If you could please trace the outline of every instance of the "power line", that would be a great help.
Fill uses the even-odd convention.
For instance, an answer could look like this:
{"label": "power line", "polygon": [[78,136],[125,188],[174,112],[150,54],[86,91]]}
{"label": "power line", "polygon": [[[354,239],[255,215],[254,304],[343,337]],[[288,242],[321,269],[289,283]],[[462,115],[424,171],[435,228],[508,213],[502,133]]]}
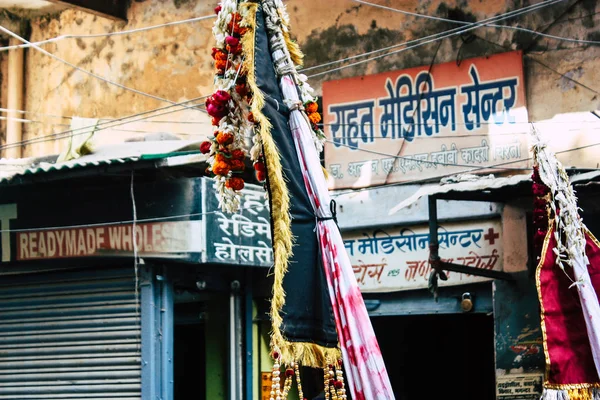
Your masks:
{"label": "power line", "polygon": [[339,60],[330,62],[317,66],[310,67],[303,70],[304,72],[322,67],[352,60],[352,59],[361,58],[372,54],[415,43],[415,45],[407,47],[381,55],[363,60],[308,76],[315,77],[371,61],[411,49],[449,37],[455,36],[488,24],[489,22],[501,20],[510,18],[540,9],[544,7],[556,4],[565,0],[547,0],[542,2],[505,13],[498,16],[489,18],[484,20],[469,24],[462,28],[456,28],[445,31],[417,39],[361,54],[352,56]]}
{"label": "power line", "polygon": [[[600,41],[577,39],[552,35],[530,29],[517,26],[491,24],[487,24],[481,27],[490,27],[514,30],[526,32],[540,36],[556,40],[586,44],[600,44]],[[355,2],[375,7],[416,17],[429,19],[463,25],[469,25],[469,22],[462,21],[412,12],[377,4],[362,0],[350,0]]]}
{"label": "power line", "polygon": [[[469,170],[457,171],[432,177],[416,180],[402,182],[386,183],[377,186],[373,186],[357,189],[351,189],[335,191],[332,191],[331,196],[336,197],[354,193],[358,193],[366,191],[381,189],[385,187],[390,187],[411,184],[433,183],[440,179],[465,173],[472,173],[477,171],[498,169],[500,167],[520,162],[524,162],[532,160],[532,157],[528,157],[496,164],[486,166],[482,166]],[[600,146],[600,142],[572,148],[556,152],[554,154],[562,154],[592,147]]]}
{"label": "power line", "polygon": [[[35,49],[48,56],[74,69],[84,73],[97,79],[104,82],[128,91],[169,104],[178,105],[176,102],[132,88],[130,88],[122,84],[113,81],[89,71],[88,71],[57,56],[28,41],[10,30],[0,25],[0,30],[10,36],[30,45]],[[199,109],[185,106],[184,107],[192,109],[196,111],[201,111]]]}
{"label": "power line", "polygon": [[167,27],[190,23],[216,18],[215,14],[209,15],[171,22],[145,27],[123,31],[93,34],[72,34],[62,35],[52,38],[36,42],[26,44],[0,47],[0,51],[14,50],[14,49],[34,47],[67,39],[85,39],[118,36],[147,31]]}
{"label": "power line", "polygon": [[[562,73],[542,62],[538,60],[529,54],[524,54],[527,58],[535,62],[549,70],[561,76],[561,77],[570,81],[577,85],[582,87],[600,96],[600,91],[592,88],[573,78],[566,75],[566,74]],[[501,48],[508,51],[508,48],[495,42],[489,40],[479,36],[475,36],[479,39],[493,45]]]}
{"label": "power line", "polygon": [[88,134],[90,130],[100,131],[114,127],[119,126],[153,117],[170,114],[176,112],[182,111],[181,109],[173,110],[158,114],[154,116],[137,119],[129,121],[129,119],[153,113],[171,108],[204,99],[208,96],[202,96],[176,104],[138,113],[95,125],[91,125],[73,130],[73,129],[33,138],[14,143],[10,143],[0,146],[0,150],[30,144],[47,142],[53,140],[62,136],[66,138],[70,134],[73,136],[77,136],[83,134]]}
{"label": "power line", "polygon": [[[344,144],[338,144],[336,145],[349,148],[353,150],[360,151],[372,154],[383,156],[390,158],[397,159],[401,159],[411,161],[420,162],[424,164],[432,164],[437,165],[457,167],[478,168],[477,166],[465,164],[449,163],[440,162],[425,160],[421,160],[407,156],[401,156],[387,153],[379,152],[378,151],[361,148],[355,146]],[[504,168],[507,169],[515,170],[519,170],[530,169],[528,168]],[[334,142],[330,140],[326,140],[326,142],[332,143]]]}

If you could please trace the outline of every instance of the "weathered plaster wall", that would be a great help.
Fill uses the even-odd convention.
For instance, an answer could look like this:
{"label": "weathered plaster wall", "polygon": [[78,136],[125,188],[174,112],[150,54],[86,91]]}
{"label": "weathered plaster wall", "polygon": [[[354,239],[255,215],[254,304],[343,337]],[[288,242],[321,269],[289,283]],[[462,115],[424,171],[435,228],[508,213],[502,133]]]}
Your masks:
{"label": "weathered plaster wall", "polygon": [[[599,108],[600,100],[597,96],[599,47],[542,39],[532,42],[532,35],[500,28],[481,28],[462,37],[454,37],[312,79],[312,85],[320,92],[321,81],[429,64],[433,61],[439,63],[519,48],[524,49],[529,113],[532,120],[548,120],[565,113],[583,113],[581,118],[591,118],[589,111]],[[93,39],[69,39],[43,46],[50,52],[89,71],[133,88],[174,101],[188,100],[211,92],[213,70],[210,57],[212,20],[121,36]],[[293,32],[306,53],[306,68],[316,65],[454,28],[453,24],[413,17],[356,3],[350,0],[311,1],[289,0],[287,4],[291,16]],[[27,52],[26,110],[47,114],[96,118],[116,118],[168,105],[115,87],[79,72],[30,48]],[[195,0],[155,0],[132,3],[127,23],[113,21],[78,11],[68,10],[56,15],[31,19],[30,40],[37,41],[64,34],[87,34],[132,29],[211,14],[215,3]],[[598,26],[600,7],[595,0],[570,1],[500,23],[513,23],[552,34],[583,39],[600,39]],[[466,21],[482,20],[523,6],[522,2],[514,0],[492,1],[386,0],[379,3],[390,7]],[[174,133],[183,138],[200,138],[211,131],[206,116],[198,111],[187,110],[154,118],[160,121],[182,121],[186,123],[139,122],[117,127],[99,136],[106,142],[114,142],[149,132]],[[26,124],[24,140],[67,130],[69,120],[36,116],[42,123]],[[26,156],[59,152],[65,140],[28,145],[25,149]],[[570,139],[563,136],[556,146],[564,148],[588,141],[575,135]],[[580,81],[586,88],[562,77],[561,73]],[[307,71],[308,76],[322,70]]]}

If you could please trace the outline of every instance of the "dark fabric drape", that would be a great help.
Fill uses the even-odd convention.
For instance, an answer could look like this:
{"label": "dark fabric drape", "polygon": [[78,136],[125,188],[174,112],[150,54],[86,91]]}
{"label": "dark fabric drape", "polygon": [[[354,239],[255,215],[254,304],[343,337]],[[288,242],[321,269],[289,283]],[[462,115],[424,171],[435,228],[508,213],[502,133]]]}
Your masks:
{"label": "dark fabric drape", "polygon": [[284,336],[289,342],[307,342],[314,343],[327,347],[336,347],[337,338],[331,305],[328,295],[328,288],[321,261],[317,236],[315,231],[316,218],[305,187],[303,177],[288,123],[289,111],[283,102],[272,60],[263,12],[258,8],[255,41],[255,75],[257,84],[265,96],[265,106],[262,111],[272,124],[271,134],[279,150],[283,172],[291,200],[292,233],[295,240],[288,271],[282,284],[286,295],[285,305],[282,311],[283,323],[281,329]]}

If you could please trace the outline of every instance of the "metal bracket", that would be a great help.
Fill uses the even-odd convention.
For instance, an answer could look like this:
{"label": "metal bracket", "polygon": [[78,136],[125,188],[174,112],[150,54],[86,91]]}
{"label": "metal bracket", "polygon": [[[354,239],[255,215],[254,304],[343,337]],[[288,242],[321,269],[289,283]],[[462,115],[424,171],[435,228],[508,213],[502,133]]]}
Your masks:
{"label": "metal bracket", "polygon": [[430,259],[432,261],[432,275],[430,278],[430,289],[436,298],[437,290],[437,278],[434,274],[439,274],[443,271],[450,271],[485,277],[510,281],[515,281],[514,277],[510,274],[502,271],[487,270],[451,263],[440,261],[439,252],[438,233],[437,198],[431,195],[428,197],[429,215]]}

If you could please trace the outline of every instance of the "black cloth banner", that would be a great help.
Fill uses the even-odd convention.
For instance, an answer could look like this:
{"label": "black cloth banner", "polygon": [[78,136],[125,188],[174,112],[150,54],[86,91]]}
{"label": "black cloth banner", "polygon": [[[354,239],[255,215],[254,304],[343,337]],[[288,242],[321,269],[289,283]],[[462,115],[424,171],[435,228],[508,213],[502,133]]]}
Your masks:
{"label": "black cloth banner", "polygon": [[314,343],[327,347],[336,347],[338,342],[326,278],[323,270],[316,231],[316,218],[303,180],[303,176],[288,122],[289,118],[289,110],[284,104],[275,71],[265,24],[264,14],[260,6],[256,16],[255,47],[255,75],[257,84],[265,96],[265,105],[262,111],[272,124],[271,134],[279,150],[284,177],[290,196],[291,227],[294,238],[293,254],[290,260],[289,269],[283,280],[283,287],[286,294],[285,304],[282,310],[283,324],[281,328],[284,338],[291,342],[305,342]]}

